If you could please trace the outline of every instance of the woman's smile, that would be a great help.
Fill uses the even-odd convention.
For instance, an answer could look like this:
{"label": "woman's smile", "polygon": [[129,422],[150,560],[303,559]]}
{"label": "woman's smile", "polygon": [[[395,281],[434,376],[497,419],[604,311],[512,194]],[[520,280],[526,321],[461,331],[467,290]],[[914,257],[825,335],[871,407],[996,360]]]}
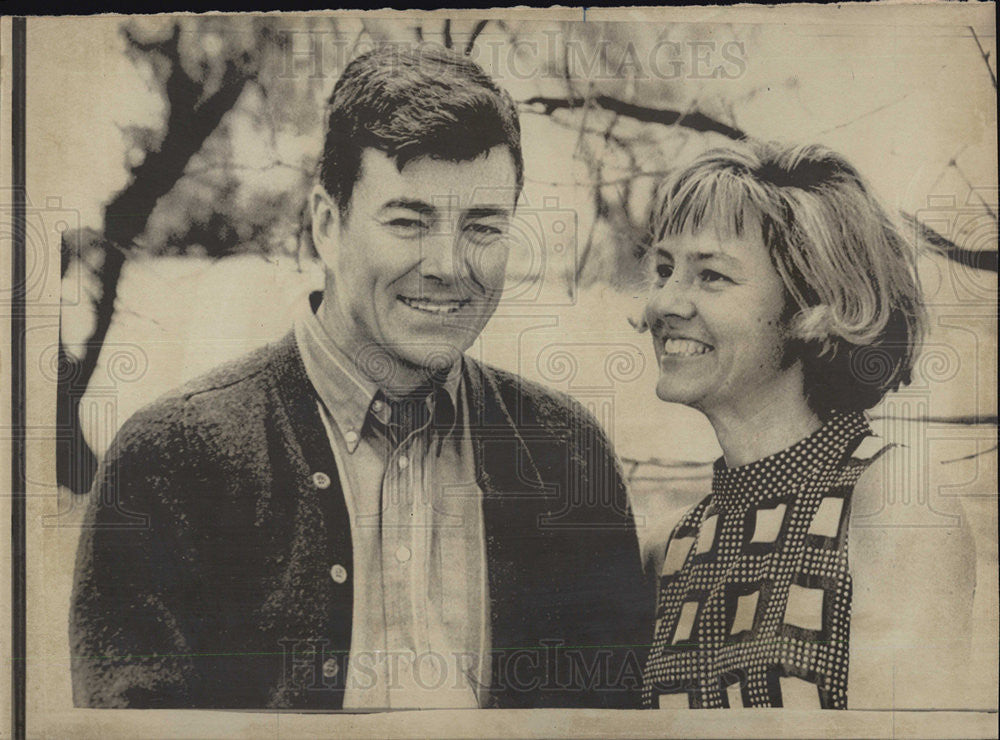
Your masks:
{"label": "woman's smile", "polygon": [[688,358],[699,357],[713,351],[714,347],[698,340],[685,338],[667,338],[663,344],[661,360],[667,359]]}

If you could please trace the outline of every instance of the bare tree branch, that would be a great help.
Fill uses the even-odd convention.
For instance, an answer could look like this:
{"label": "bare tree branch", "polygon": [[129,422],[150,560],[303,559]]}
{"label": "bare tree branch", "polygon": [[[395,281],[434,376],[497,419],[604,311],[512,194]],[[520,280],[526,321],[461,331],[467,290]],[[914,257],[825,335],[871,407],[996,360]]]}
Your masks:
{"label": "bare tree branch", "polygon": [[940,461],[940,464],[944,465],[974,459],[992,452],[994,452],[998,449],[998,445],[995,444],[987,449],[959,457]]}
{"label": "bare tree branch", "polygon": [[588,98],[580,97],[562,98],[539,96],[524,101],[520,104],[527,107],[541,106],[546,115],[551,115],[554,110],[582,108],[589,103],[604,109],[640,122],[655,123],[669,126],[676,125],[701,132],[714,132],[735,140],[745,139],[748,135],[741,130],[699,112],[683,113],[677,110],[657,108],[628,103],[606,95],[600,95]]}
{"label": "bare tree branch", "polygon": [[994,89],[997,90],[997,77],[989,63],[989,53],[985,51],[981,43],[975,30],[972,26],[968,26],[971,32],[980,53],[985,63],[993,85]]}
{"label": "bare tree branch", "polygon": [[910,96],[909,92],[895,99],[859,115],[845,122],[820,131],[818,135],[823,135],[833,131],[842,129],[854,124],[858,121],[867,118],[901,102]]}
{"label": "bare tree branch", "polygon": [[998,220],[997,214],[990,205],[983,197],[979,189],[974,187],[962,168],[958,164],[954,158],[949,162],[949,166],[953,168],[959,175],[969,189],[977,198],[994,220]]}
{"label": "bare tree branch", "polygon": [[444,23],[443,34],[444,46],[449,49],[453,49],[453,40],[451,30],[451,19],[446,19]]}
{"label": "bare tree branch", "polygon": [[475,25],[466,44],[464,51],[464,55],[470,55],[474,49],[475,42],[479,36],[488,24],[488,20],[480,20]]}
{"label": "bare tree branch", "polygon": [[102,348],[115,314],[118,286],[128,251],[146,228],[149,217],[159,200],[170,191],[181,178],[188,163],[219,124],[226,113],[234,107],[248,81],[256,75],[256,58],[247,50],[225,60],[220,83],[211,94],[203,83],[191,78],[181,64],[180,25],[175,23],[171,36],[149,43],[136,38],[127,27],[124,32],[130,49],[154,56],[153,66],[159,70],[168,107],[165,134],[157,149],[148,150],[142,163],[130,169],[130,182],[108,202],[104,209],[104,231],[101,240],[105,259],[97,276],[100,288],[94,307],[95,324],[79,358],[73,357],[60,346],[60,371],[57,392],[57,424],[73,430],[72,449],[63,450],[57,463],[57,481],[78,493],[86,492],[95,468],[94,456],[83,436],[79,416],[80,403],[95,372]]}
{"label": "bare tree branch", "polygon": [[905,222],[916,230],[917,237],[926,242],[952,261],[965,266],[996,273],[998,272],[998,255],[997,251],[979,250],[970,250],[958,246],[954,242],[918,220],[913,214],[903,211],[901,214]]}
{"label": "bare tree branch", "polygon": [[638,179],[648,177],[663,178],[671,174],[671,170],[662,169],[649,171],[637,170],[625,176],[605,180],[601,179],[574,181],[562,181],[544,180],[525,176],[525,182],[552,187],[603,187],[615,185],[629,184]]}
{"label": "bare tree branch", "polygon": [[185,170],[184,177],[194,177],[218,171],[244,171],[263,172],[275,169],[286,169],[301,173],[307,176],[314,174],[314,170],[304,166],[279,160],[275,160],[265,165],[249,165],[226,162],[210,162],[203,166]]}

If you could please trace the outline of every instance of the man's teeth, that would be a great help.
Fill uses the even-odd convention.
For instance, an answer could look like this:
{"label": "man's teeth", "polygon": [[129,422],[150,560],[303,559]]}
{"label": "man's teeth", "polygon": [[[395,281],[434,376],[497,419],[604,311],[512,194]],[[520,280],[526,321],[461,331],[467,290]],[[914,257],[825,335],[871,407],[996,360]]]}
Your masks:
{"label": "man's teeth", "polygon": [[704,354],[712,350],[712,347],[704,343],[689,339],[667,339],[664,343],[664,354],[682,356],[691,356]]}
{"label": "man's teeth", "polygon": [[400,299],[405,305],[416,310],[439,315],[454,313],[461,309],[468,301],[466,300],[432,300],[420,298],[410,298],[401,296]]}

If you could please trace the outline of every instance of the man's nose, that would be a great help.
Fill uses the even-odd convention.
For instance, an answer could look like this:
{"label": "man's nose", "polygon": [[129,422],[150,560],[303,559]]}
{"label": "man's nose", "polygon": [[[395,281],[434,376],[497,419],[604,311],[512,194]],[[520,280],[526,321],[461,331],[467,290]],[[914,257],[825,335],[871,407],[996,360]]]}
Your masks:
{"label": "man's nose", "polygon": [[432,233],[425,235],[421,242],[421,253],[420,270],[423,277],[437,280],[443,283],[451,285],[460,280],[462,270],[460,264],[456,234],[446,229],[440,229]]}
{"label": "man's nose", "polygon": [[655,327],[666,318],[692,319],[698,311],[692,293],[693,288],[688,281],[678,276],[673,276],[651,292],[645,308],[645,320],[648,327]]}

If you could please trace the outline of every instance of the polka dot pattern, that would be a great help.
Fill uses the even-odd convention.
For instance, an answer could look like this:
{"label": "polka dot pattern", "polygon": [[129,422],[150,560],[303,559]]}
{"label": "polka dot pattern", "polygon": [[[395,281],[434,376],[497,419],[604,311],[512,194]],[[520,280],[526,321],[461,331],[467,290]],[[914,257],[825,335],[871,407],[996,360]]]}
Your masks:
{"label": "polka dot pattern", "polygon": [[[866,453],[872,449],[872,431],[863,413],[836,414],[812,435],[781,452],[745,466],[726,468],[721,458],[715,465],[711,494],[681,518],[666,546],[682,541],[686,556],[675,546],[670,561],[684,564],[665,569],[660,581],[655,639],[645,670],[644,697],[645,706],[685,706],[703,708],[783,706],[782,686],[796,688],[787,704],[798,707],[846,708],[851,592],[852,585],[848,568],[847,529],[851,494],[861,473],[888,445],[879,446],[880,453],[856,457],[852,453],[864,442]],[[681,641],[674,638],[679,626],[686,633]],[[830,512],[840,512],[839,521],[829,522]],[[824,520],[812,526],[820,509]],[[760,522],[768,522],[765,537]]]}

